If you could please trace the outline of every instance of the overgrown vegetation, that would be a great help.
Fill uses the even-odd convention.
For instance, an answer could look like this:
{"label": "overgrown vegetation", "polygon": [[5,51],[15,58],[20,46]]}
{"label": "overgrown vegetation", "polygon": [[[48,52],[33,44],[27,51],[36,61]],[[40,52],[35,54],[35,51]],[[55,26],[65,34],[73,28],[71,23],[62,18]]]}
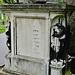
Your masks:
{"label": "overgrown vegetation", "polygon": [[17,0],[0,0],[0,4],[6,5],[7,4],[17,3],[19,1]]}
{"label": "overgrown vegetation", "polygon": [[71,75],[70,67],[66,70],[65,75]]}
{"label": "overgrown vegetation", "polygon": [[6,26],[6,21],[9,21],[5,19],[7,18],[6,17],[4,13],[0,13],[0,33],[1,33],[5,32],[6,28],[6,27],[5,24]]}

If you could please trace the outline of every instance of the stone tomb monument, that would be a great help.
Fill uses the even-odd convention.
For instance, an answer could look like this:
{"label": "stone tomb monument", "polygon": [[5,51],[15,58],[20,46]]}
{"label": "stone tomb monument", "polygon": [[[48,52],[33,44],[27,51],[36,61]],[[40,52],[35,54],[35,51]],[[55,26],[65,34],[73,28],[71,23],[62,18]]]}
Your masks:
{"label": "stone tomb monument", "polygon": [[[4,70],[11,73],[22,75],[51,75],[49,74],[50,68],[50,64],[51,68],[53,64],[51,65],[50,62],[51,62],[51,58],[50,51],[51,53],[50,42],[50,29],[51,29],[50,27],[60,22],[61,23],[62,21],[62,25],[65,27],[66,27],[68,22],[67,22],[69,17],[66,16],[69,15],[70,11],[69,12],[69,8],[66,7],[66,3],[58,3],[60,4],[54,3],[54,4],[52,3],[48,4],[44,3],[46,4],[16,4],[4,5],[0,5],[0,10],[1,10],[10,18],[11,32],[11,52],[7,54],[6,55],[5,65]],[[62,71],[63,64],[59,66],[62,69],[59,71]],[[71,11],[72,11],[75,9],[72,7]],[[57,72],[55,70],[53,71],[53,68],[52,71],[52,72]],[[61,75],[62,73],[61,74],[57,73],[57,75]],[[58,69],[58,67],[55,68]],[[59,19],[60,17],[60,21]]]}

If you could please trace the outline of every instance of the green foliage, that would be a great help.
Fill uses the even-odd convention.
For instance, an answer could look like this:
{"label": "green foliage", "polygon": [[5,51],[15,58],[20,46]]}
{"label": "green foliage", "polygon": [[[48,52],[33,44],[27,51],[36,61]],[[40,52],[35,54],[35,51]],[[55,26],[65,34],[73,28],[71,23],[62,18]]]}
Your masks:
{"label": "green foliage", "polygon": [[5,32],[6,28],[5,26],[1,27],[0,28],[0,33],[1,33]]}
{"label": "green foliage", "polygon": [[64,3],[66,1],[62,0],[62,2],[56,2],[59,3]]}
{"label": "green foliage", "polygon": [[70,67],[66,70],[65,75],[71,75]]}
{"label": "green foliage", "polygon": [[17,3],[17,0],[9,0],[11,1],[7,0],[6,1],[10,4]]}
{"label": "green foliage", "polygon": [[17,0],[9,0],[11,1],[7,0],[5,1],[7,2],[6,4],[4,0],[0,0],[0,4],[2,5],[13,4],[13,3],[17,3]]}
{"label": "green foliage", "polygon": [[0,0],[0,4],[5,5],[3,4],[8,4],[3,1],[5,0]]}
{"label": "green foliage", "polygon": [[0,16],[0,33],[1,33],[5,32],[6,28],[6,25],[5,27],[6,23],[5,21],[10,21],[9,20],[9,18],[6,20],[6,17],[4,13],[3,14],[3,19],[1,19],[2,17],[1,13]]}

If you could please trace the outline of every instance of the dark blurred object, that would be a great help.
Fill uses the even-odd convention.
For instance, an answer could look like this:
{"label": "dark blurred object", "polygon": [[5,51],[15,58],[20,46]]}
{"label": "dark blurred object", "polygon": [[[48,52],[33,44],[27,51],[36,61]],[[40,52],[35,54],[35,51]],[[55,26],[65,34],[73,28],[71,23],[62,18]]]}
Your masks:
{"label": "dark blurred object", "polygon": [[70,68],[73,75],[74,73],[75,75],[75,57],[74,57],[71,62]]}
{"label": "dark blurred object", "polygon": [[11,22],[9,22],[9,28],[7,32],[6,33],[7,37],[7,41],[6,44],[10,51],[11,49]]}
{"label": "dark blurred object", "polygon": [[69,22],[71,34],[70,39],[70,44],[68,54],[72,56],[75,56],[75,11],[70,18],[70,22],[69,20],[70,24]]}
{"label": "dark blurred object", "polygon": [[[70,44],[68,53],[71,57],[75,57],[75,12],[73,12],[70,17],[70,21],[69,22],[71,34],[70,40]],[[72,74],[75,74],[75,58],[72,58],[72,59],[70,67]],[[74,5],[75,7],[75,0],[66,0],[68,5]]]}

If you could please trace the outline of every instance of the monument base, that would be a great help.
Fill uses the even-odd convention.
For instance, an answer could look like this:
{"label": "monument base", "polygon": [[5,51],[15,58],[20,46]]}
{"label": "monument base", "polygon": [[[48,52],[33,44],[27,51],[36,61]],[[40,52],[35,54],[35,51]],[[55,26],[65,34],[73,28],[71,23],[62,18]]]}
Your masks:
{"label": "monument base", "polygon": [[64,63],[62,62],[58,62],[52,61],[51,66],[50,64],[51,70],[51,75],[62,75],[62,69],[66,66],[62,64]]}
{"label": "monument base", "polygon": [[9,72],[20,75],[26,75],[24,74],[29,75],[49,75],[47,73],[49,64],[46,63],[45,60],[31,57],[23,56],[18,55],[14,55],[14,57],[11,56],[11,53],[10,53],[6,55],[6,59],[5,64],[6,64],[4,68],[4,71]]}

